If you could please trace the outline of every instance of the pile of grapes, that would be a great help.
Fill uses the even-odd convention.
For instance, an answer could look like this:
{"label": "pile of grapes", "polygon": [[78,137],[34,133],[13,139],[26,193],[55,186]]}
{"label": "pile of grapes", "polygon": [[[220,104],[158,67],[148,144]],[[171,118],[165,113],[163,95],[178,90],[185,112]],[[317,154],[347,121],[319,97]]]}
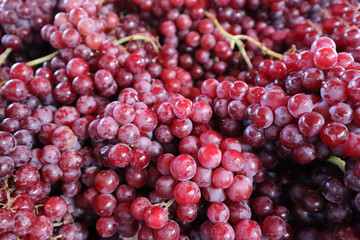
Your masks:
{"label": "pile of grapes", "polygon": [[354,0],[20,0],[0,0],[0,240],[127,240],[131,239],[152,240],[360,240],[360,3]]}

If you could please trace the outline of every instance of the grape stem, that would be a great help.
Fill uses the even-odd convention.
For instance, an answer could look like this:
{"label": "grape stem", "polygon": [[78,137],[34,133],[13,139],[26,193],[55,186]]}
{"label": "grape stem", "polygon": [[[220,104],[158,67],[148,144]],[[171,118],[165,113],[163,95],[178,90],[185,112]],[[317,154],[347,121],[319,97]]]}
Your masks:
{"label": "grape stem", "polygon": [[53,240],[58,239],[64,237],[62,236],[64,235],[60,234],[54,237],[49,238],[49,240]]}
{"label": "grape stem", "polygon": [[240,35],[234,35],[227,32],[221,25],[217,19],[214,15],[207,11],[205,11],[205,15],[211,20],[212,20],[215,25],[219,30],[222,35],[229,38],[230,40],[230,46],[233,50],[235,46],[235,43],[239,49],[241,54],[247,65],[249,69],[253,69],[253,66],[247,54],[245,49],[244,44],[241,40],[239,36]]}
{"label": "grape stem", "polygon": [[7,80],[3,81],[1,81],[0,84],[0,88],[7,83]]}
{"label": "grape stem", "polygon": [[332,155],[327,161],[335,165],[344,173],[345,173],[345,165],[346,165],[345,161],[338,157]]}
{"label": "grape stem", "polygon": [[292,45],[291,48],[290,48],[286,51],[285,51],[283,55],[287,55],[287,54],[296,52],[297,50],[296,46],[294,45]]}
{"label": "grape stem", "polygon": [[[141,41],[149,42],[151,43],[156,53],[160,52],[159,51],[160,44],[155,40],[150,37],[149,37],[144,34],[140,33],[136,33],[136,34],[131,35],[120,39],[113,42],[115,45],[120,45],[130,41],[143,40]],[[43,57],[36,59],[33,60],[26,63],[27,65],[32,67],[43,63],[50,60],[59,54],[59,51],[56,51],[52,53]],[[0,84],[0,88],[6,82],[2,83],[2,81]],[[0,56],[0,62],[2,56],[5,52]],[[11,48],[10,50],[9,54],[11,52]],[[8,51],[8,50],[9,49],[5,50]]]}
{"label": "grape stem", "polygon": [[159,47],[160,45],[157,41],[150,37],[145,35],[145,34],[140,33],[136,33],[136,34],[131,35],[120,39],[113,42],[116,45],[120,45],[127,42],[131,41],[135,41],[140,40],[151,43],[156,53],[160,52],[159,51]]}
{"label": "grape stem", "polygon": [[35,213],[37,216],[39,212],[39,208],[44,206],[46,204],[39,204],[34,206],[35,209]]}
{"label": "grape stem", "polygon": [[344,3],[350,8],[352,8],[350,9],[356,12],[357,10],[357,8],[351,3],[347,0],[344,1]]}
{"label": "grape stem", "polygon": [[283,57],[283,55],[279,53],[273,51],[265,46],[265,45],[251,37],[246,35],[235,35],[231,34],[224,29],[214,15],[207,11],[205,11],[205,15],[210,19],[211,19],[222,35],[229,38],[230,40],[230,44],[231,48],[234,48],[235,43],[237,45],[245,61],[249,68],[250,69],[254,68],[249,58],[246,53],[244,46],[243,40],[247,41],[253,44],[263,51],[266,54],[270,56],[281,60]]}
{"label": "grape stem", "polygon": [[153,205],[156,206],[160,206],[166,209],[167,211],[168,209],[172,204],[175,200],[176,199],[172,199],[167,202],[163,202],[155,204]]}
{"label": "grape stem", "polygon": [[263,52],[272,57],[276,58],[280,60],[283,58],[283,55],[279,53],[275,52],[268,48],[262,43],[249,36],[245,35],[234,35],[237,36],[242,40],[246,40],[253,44],[263,51]]}
{"label": "grape stem", "polygon": [[307,23],[313,28],[317,31],[321,33],[322,34],[324,34],[322,29],[309,19],[307,19],[306,22]]}
{"label": "grape stem", "polygon": [[55,222],[54,224],[53,222],[53,227],[59,227],[63,225],[65,225],[61,222]]}
{"label": "grape stem", "polygon": [[0,66],[2,65],[7,58],[11,52],[12,50],[11,48],[7,48],[0,56]]}
{"label": "grape stem", "polygon": [[342,18],[338,16],[333,16],[329,10],[328,9],[324,9],[320,8],[320,10],[324,15],[324,16],[328,17],[335,18],[340,22],[346,25],[349,25],[349,23]]}
{"label": "grape stem", "polygon": [[1,189],[5,191],[7,200],[8,201],[4,204],[2,204],[2,208],[10,208],[11,202],[11,197],[9,185],[8,180],[8,178],[6,178],[4,182],[4,184],[2,188]]}
{"label": "grape stem", "polygon": [[36,59],[33,60],[26,63],[28,66],[32,67],[38,65],[42,63],[50,60],[59,54],[59,53],[60,52],[56,51],[52,53],[43,57]]}

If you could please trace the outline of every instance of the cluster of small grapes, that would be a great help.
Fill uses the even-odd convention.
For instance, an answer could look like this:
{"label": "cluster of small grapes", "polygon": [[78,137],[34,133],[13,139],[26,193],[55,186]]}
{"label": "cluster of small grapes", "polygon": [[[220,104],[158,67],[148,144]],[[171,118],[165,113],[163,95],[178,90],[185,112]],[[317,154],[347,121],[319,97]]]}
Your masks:
{"label": "cluster of small grapes", "polygon": [[52,18],[51,14],[55,7],[56,3],[55,1],[29,1],[25,2],[21,1],[3,1],[0,14],[1,24],[6,34],[2,38],[2,45],[7,48],[11,48],[17,51],[22,45],[22,41],[28,43],[32,41],[33,36],[31,30],[33,29],[39,31],[46,23],[51,22]]}
{"label": "cluster of small grapes", "polygon": [[[329,38],[323,37],[316,40],[312,46],[312,51],[304,51],[299,54],[291,53],[285,56],[283,61],[263,60],[259,65],[257,71],[253,71],[251,77],[249,72],[240,80],[233,82],[228,80],[218,81],[214,79],[208,79],[202,82],[201,93],[197,98],[209,102],[217,116],[222,119],[243,120],[246,127],[242,136],[244,142],[254,147],[259,147],[265,144],[267,140],[272,141],[280,140],[279,150],[286,156],[293,155],[301,163],[308,163],[318,157],[313,143],[317,143],[320,138],[323,145],[321,155],[326,147],[330,147],[333,154],[343,157],[344,153],[348,157],[359,157],[359,150],[356,146],[356,125],[358,108],[355,103],[359,100],[357,96],[357,83],[358,65],[349,54],[344,52],[337,54],[335,50],[335,43]],[[232,130],[241,128],[234,122]],[[344,68],[343,72],[336,72],[339,67]],[[228,131],[230,135],[232,131]]]}
{"label": "cluster of small grapes", "polygon": [[[334,40],[338,48],[352,54],[357,61],[359,54],[356,48],[359,42],[360,31],[357,27],[359,23],[359,15],[356,10],[359,6],[359,3],[355,1],[350,2],[342,1],[336,1],[328,8],[319,8],[318,12],[322,13],[322,18],[321,22],[316,21],[316,23],[310,22],[309,21],[298,24],[293,29],[295,30],[288,36],[291,38],[290,42],[295,42],[297,46],[309,47],[314,40],[322,35],[326,34]],[[301,41],[302,38],[306,38],[306,41]]]}
{"label": "cluster of small grapes", "polygon": [[[58,2],[53,0],[49,1],[45,1],[41,0],[37,1],[7,0],[9,1],[1,1],[0,16],[1,32],[3,33],[1,36],[1,52],[5,52],[5,54],[9,54],[11,51],[15,51],[11,58],[16,62],[38,57],[44,55],[44,49],[47,49],[46,42],[41,38],[40,33],[41,28],[46,24],[52,22],[52,15]],[[39,50],[39,45],[43,45],[43,49]],[[28,49],[25,51],[21,50]],[[8,66],[11,61],[9,61]]]}
{"label": "cluster of small grapes", "polygon": [[[237,77],[241,69],[246,69],[246,65],[244,65],[240,54],[232,51],[233,47],[223,35],[223,31],[220,31],[216,24],[221,24],[223,30],[232,35],[238,35],[243,34],[252,38],[270,49],[282,52],[285,47],[285,43],[288,33],[288,29],[276,29],[263,18],[257,16],[254,10],[261,4],[259,2],[252,4],[250,0],[246,5],[245,1],[150,1],[134,1],[140,6],[141,10],[146,11],[148,14],[140,14],[141,19],[145,21],[149,18],[149,14],[158,19],[158,21],[150,22],[154,28],[158,28],[165,44],[178,49],[181,53],[178,60],[179,66],[189,71],[193,79],[198,80],[210,78],[217,78],[225,74]],[[251,43],[246,43],[247,49],[247,53],[250,59],[256,58],[254,64],[262,60],[262,53],[257,46]],[[214,25],[213,21],[204,17],[209,15],[210,12],[216,15],[218,22]],[[270,7],[265,5],[271,5],[269,2],[262,5],[267,11],[271,11]],[[277,1],[274,5],[282,5],[285,1]],[[180,8],[185,8],[181,12]]]}
{"label": "cluster of small grapes", "polygon": [[[222,75],[227,74],[235,77],[246,67],[238,53],[232,51],[233,46],[228,41],[209,19],[203,19],[209,9],[215,15],[221,27],[229,33],[226,37],[233,35],[246,35],[260,42],[264,46],[277,52],[283,52],[294,44],[299,48],[309,48],[313,41],[324,34],[332,34],[319,28],[316,24],[324,19],[325,14],[320,10],[331,7],[336,9],[337,3],[348,7],[344,11],[350,9],[356,9],[357,3],[352,3],[340,1],[335,1],[332,6],[328,1],[246,1],[239,0],[223,1],[155,1],[150,0],[146,1],[135,1],[145,13],[140,14],[141,19],[148,20],[150,14],[159,20],[151,22],[153,27],[157,27],[162,35],[165,44],[178,48],[181,52],[178,65],[189,71],[194,79],[218,78]],[[263,59],[263,49],[250,42],[246,43],[248,55],[256,67]],[[333,26],[331,30],[339,24],[339,19]],[[339,38],[338,45],[345,42]],[[179,7],[185,8],[181,13]],[[343,31],[340,36],[345,36]]]}
{"label": "cluster of small grapes", "polygon": [[[84,51],[85,46],[91,49],[87,51],[95,50],[99,50],[101,46],[105,43],[107,37],[105,33],[114,30],[119,24],[119,17],[107,7],[101,5],[100,1],[65,1],[64,8],[64,12],[59,12],[55,15],[53,24],[47,24],[41,30],[42,38],[50,42],[53,47],[57,49],[73,49],[77,47]],[[86,45],[84,46],[79,44],[81,43]]]}
{"label": "cluster of small grapes", "polygon": [[[74,221],[72,214],[75,208],[71,203],[71,199],[64,196],[55,196],[49,197],[53,175],[52,172],[57,171],[58,165],[54,164],[46,163],[46,161],[51,160],[52,151],[49,156],[50,148],[56,148],[54,145],[48,145],[49,149],[41,155],[41,149],[33,149],[28,157],[27,163],[18,161],[26,159],[21,154],[25,155],[29,152],[19,152],[24,145],[17,145],[10,155],[0,157],[1,169],[2,187],[0,193],[1,208],[0,213],[1,224],[0,231],[1,232],[0,239],[46,239],[54,235],[54,228],[56,228],[56,232],[64,239],[72,238],[77,235],[77,239],[87,239],[88,233],[86,226],[84,224]],[[64,181],[63,188],[65,187],[64,194],[71,191],[66,185],[67,181],[71,182],[72,175],[75,175],[69,171],[69,178],[63,176],[62,180]],[[11,134],[1,131],[1,139],[8,142],[10,137],[12,141],[16,141]],[[44,165],[40,170],[32,165]],[[67,158],[65,152],[62,155],[63,159]],[[59,159],[60,157],[60,152],[57,148]],[[2,147],[2,152],[6,151]],[[64,170],[64,176],[66,175]]]}
{"label": "cluster of small grapes", "polygon": [[[343,173],[334,165],[329,163],[319,162],[314,164],[299,166],[277,159],[280,162],[276,168],[267,169],[267,171],[260,171],[254,176],[255,190],[251,198],[250,204],[252,211],[252,218],[259,222],[271,215],[276,215],[280,217],[291,226],[294,232],[287,232],[291,236],[287,239],[358,239],[358,214],[358,210],[354,205],[354,194],[353,190],[346,181]],[[259,159],[265,159],[265,154],[263,151]],[[283,239],[280,234],[276,239]],[[271,158],[276,159],[277,157],[272,154]],[[277,225],[274,220],[273,224]]]}

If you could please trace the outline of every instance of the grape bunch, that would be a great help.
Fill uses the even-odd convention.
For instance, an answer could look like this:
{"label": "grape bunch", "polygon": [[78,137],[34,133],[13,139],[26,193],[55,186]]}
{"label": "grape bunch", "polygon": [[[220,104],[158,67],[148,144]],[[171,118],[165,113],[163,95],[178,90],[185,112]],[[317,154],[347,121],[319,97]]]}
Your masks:
{"label": "grape bunch", "polygon": [[0,239],[43,240],[121,239],[158,240],[219,240],[360,239],[360,112],[359,3],[353,0],[276,0],[118,0],[74,0],[54,1],[32,0],[0,0],[0,28],[2,33],[0,66]]}
{"label": "grape bunch", "polygon": [[35,40],[32,30],[38,32],[47,23],[52,21],[52,13],[56,5],[56,1],[26,1],[26,2],[14,0],[10,1],[3,1],[1,5],[1,13],[0,22],[5,34],[2,37],[2,47],[6,48],[10,48],[14,50],[19,50],[22,46],[22,42],[28,44]]}

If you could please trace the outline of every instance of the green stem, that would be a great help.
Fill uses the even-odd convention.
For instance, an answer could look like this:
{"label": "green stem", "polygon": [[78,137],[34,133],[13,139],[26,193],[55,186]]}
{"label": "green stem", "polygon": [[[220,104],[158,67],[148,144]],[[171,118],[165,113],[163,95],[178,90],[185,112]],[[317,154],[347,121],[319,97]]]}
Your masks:
{"label": "green stem", "polygon": [[149,42],[151,43],[156,53],[160,52],[159,51],[158,43],[152,38],[140,33],[136,33],[138,34],[131,35],[120,39],[113,42],[116,45],[120,45],[127,42],[132,41],[143,40],[141,41]]}
{"label": "green stem", "polygon": [[338,157],[332,155],[327,161],[335,165],[344,173],[345,173],[345,165],[346,165],[345,161]]}
{"label": "green stem", "polygon": [[166,203],[165,209],[166,208],[167,209],[172,205],[175,200],[174,198],[170,200]]}
{"label": "green stem", "polygon": [[281,60],[283,57],[283,55],[279,53],[273,51],[265,46],[265,45],[251,37],[246,35],[237,35],[234,37],[237,37],[243,40],[245,40],[253,44],[263,51],[266,54],[270,56]]}
{"label": "green stem", "polygon": [[54,224],[53,222],[53,227],[59,227],[63,225],[65,225],[61,222],[55,222]]}
{"label": "green stem", "polygon": [[253,69],[253,66],[247,54],[245,49],[244,45],[239,36],[241,35],[234,35],[227,32],[221,25],[214,15],[207,11],[205,11],[205,15],[211,20],[212,20],[214,24],[218,29],[221,34],[225,37],[229,38],[230,40],[230,46],[233,50],[235,43],[239,49],[241,54],[249,69]]}
{"label": "green stem", "polygon": [[7,48],[0,56],[0,66],[2,65],[7,58],[11,52],[12,50],[11,48]]}
{"label": "green stem", "polygon": [[156,204],[152,204],[155,206],[160,206],[166,209],[166,210],[172,205],[175,200],[174,198],[172,199],[167,202],[161,202]]}
{"label": "green stem", "polygon": [[214,24],[222,35],[230,39],[230,45],[233,49],[235,44],[236,44],[249,68],[249,70],[253,68],[252,64],[247,54],[246,53],[243,42],[240,40],[244,40],[249,42],[255,45],[256,46],[266,54],[274,58],[280,59],[281,60],[282,59],[284,55],[279,53],[275,52],[268,48],[262,43],[249,36],[245,35],[234,35],[227,32],[221,25],[214,15],[209,12],[206,11],[205,14],[208,18],[212,20]]}
{"label": "green stem", "polygon": [[36,59],[33,60],[26,63],[28,66],[32,67],[43,63],[50,60],[59,54],[59,53],[60,52],[56,51],[52,53],[43,57]]}
{"label": "green stem", "polygon": [[53,240],[58,239],[63,237],[63,235],[61,234],[58,235],[54,237],[51,237],[50,240]]}
{"label": "green stem", "polygon": [[[113,42],[115,45],[119,45],[133,40],[140,40],[144,41],[149,42],[151,43],[156,53],[160,52],[159,51],[159,44],[153,39],[143,34],[139,33],[133,35],[122,38],[123,39],[116,40]],[[59,53],[60,52],[56,51],[52,53],[43,57],[36,59],[33,60],[26,63],[27,65],[32,67],[43,63],[50,60],[59,54]],[[11,52],[11,48],[7,48],[1,56],[0,54],[0,65],[6,59],[7,55]],[[4,83],[0,83],[0,87],[5,83],[4,81]]]}
{"label": "green stem", "polygon": [[1,81],[0,84],[0,88],[7,83],[6,79],[5,81]]}
{"label": "green stem", "polygon": [[292,53],[297,51],[297,49],[295,45],[292,45],[291,48],[290,48],[282,54],[284,55],[288,55],[286,54]]}

